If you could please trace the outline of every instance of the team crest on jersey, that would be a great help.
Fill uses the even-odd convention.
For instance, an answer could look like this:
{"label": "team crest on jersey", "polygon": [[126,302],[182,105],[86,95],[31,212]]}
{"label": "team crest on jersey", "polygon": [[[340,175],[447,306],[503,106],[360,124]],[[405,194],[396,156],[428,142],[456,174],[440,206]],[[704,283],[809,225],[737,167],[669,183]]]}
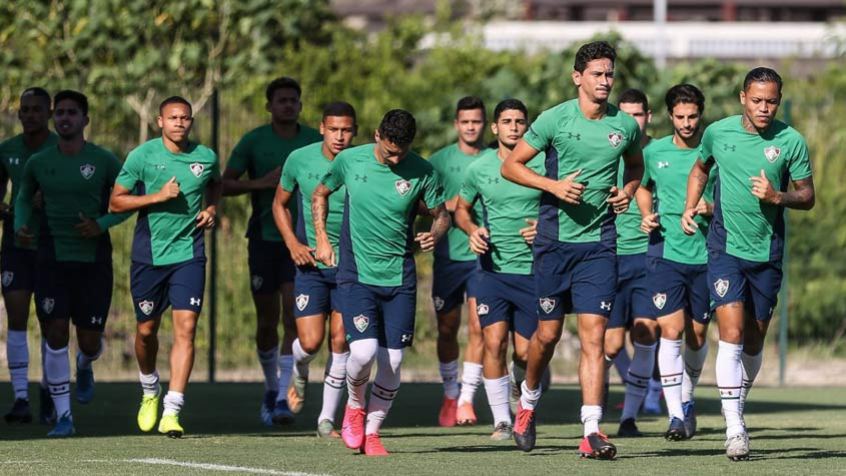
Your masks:
{"label": "team crest on jersey", "polygon": [[442,298],[438,296],[434,296],[433,299],[433,303],[436,311],[440,311],[442,310],[445,303],[443,299]]}
{"label": "team crest on jersey", "polygon": [[196,177],[200,177],[204,170],[204,165],[200,163],[194,162],[196,163],[191,163],[189,167],[191,171]]}
{"label": "team crest on jersey", "polygon": [[369,318],[361,313],[360,315],[353,317],[353,321],[354,325],[358,331],[362,333],[368,328],[369,324]]}
{"label": "team crest on jersey", "polygon": [[296,305],[298,309],[298,310],[302,311],[305,309],[309,302],[310,298],[310,296],[305,294],[301,294],[296,297]]}
{"label": "team crest on jersey", "polygon": [[773,163],[777,160],[780,155],[781,149],[777,147],[773,146],[769,146],[764,149],[764,155],[768,161],[768,162]]}
{"label": "team crest on jersey", "polygon": [[88,180],[89,179],[94,175],[96,168],[94,165],[90,164],[85,164],[81,166],[80,167],[80,172],[84,179]]}
{"label": "team crest on jersey", "polygon": [[717,294],[721,298],[725,296],[728,290],[730,283],[728,280],[719,279],[714,283],[714,287]]}
{"label": "team crest on jersey", "polygon": [[618,148],[623,141],[623,136],[620,132],[616,131],[614,131],[608,134],[608,138],[609,142],[613,148]]}
{"label": "team crest on jersey", "polygon": [[155,304],[153,301],[144,300],[144,301],[139,302],[138,306],[142,313],[149,316],[153,311]]}
{"label": "team crest on jersey", "polygon": [[42,308],[48,315],[52,312],[54,308],[55,302],[54,298],[47,297],[42,300]]}
{"label": "team crest on jersey", "polygon": [[5,271],[3,272],[2,273],[2,286],[4,287],[8,287],[13,281],[14,277],[14,273],[10,271]]}
{"label": "team crest on jersey", "polygon": [[656,293],[653,297],[652,299],[654,304],[657,309],[661,310],[663,309],[665,305],[667,300],[667,296],[666,293]]}
{"label": "team crest on jersey", "polygon": [[404,179],[400,179],[395,182],[395,187],[397,191],[401,196],[405,196],[411,189],[412,186],[410,181]]}
{"label": "team crest on jersey", "polygon": [[262,276],[257,275],[253,275],[251,279],[253,290],[259,290],[263,284],[263,280]]}
{"label": "team crest on jersey", "polygon": [[486,304],[478,304],[477,307],[477,312],[478,316],[483,316],[488,314],[489,312],[489,306]]}
{"label": "team crest on jersey", "polygon": [[556,300],[553,298],[539,298],[539,304],[544,313],[548,314],[552,312],[556,305]]}

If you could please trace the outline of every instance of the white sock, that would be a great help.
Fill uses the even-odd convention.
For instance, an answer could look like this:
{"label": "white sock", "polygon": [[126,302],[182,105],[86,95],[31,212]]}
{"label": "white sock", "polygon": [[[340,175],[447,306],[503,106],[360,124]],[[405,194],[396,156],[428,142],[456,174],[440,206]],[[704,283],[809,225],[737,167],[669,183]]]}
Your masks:
{"label": "white sock", "polygon": [[168,391],[164,398],[164,408],[163,415],[174,415],[178,414],[181,410],[184,404],[184,394],[179,392],[172,391]]}
{"label": "white sock", "polygon": [[9,330],[7,340],[7,359],[9,372],[14,394],[16,399],[21,399],[28,400],[28,370],[29,356],[27,338],[27,331],[21,331]]}
{"label": "white sock", "polygon": [[102,354],[104,350],[104,340],[101,338],[100,346],[94,355],[89,355],[84,352],[80,349],[77,349],[77,369],[82,369],[87,370],[91,368],[91,364],[99,358]]}
{"label": "white sock", "polygon": [[154,396],[158,394],[159,390],[159,375],[156,369],[150,374],[145,374],[139,371],[139,379],[141,384],[143,395],[148,396]]}
{"label": "white sock", "polygon": [[43,336],[40,341],[41,359],[41,363],[42,377],[40,383],[41,389],[48,389],[48,386],[46,376],[46,363],[47,345],[46,340]]}
{"label": "white sock", "polygon": [[369,380],[372,366],[375,360],[378,349],[378,343],[377,339],[364,339],[350,343],[350,353],[347,362],[347,374],[348,406],[355,409],[364,408],[366,387]]}
{"label": "white sock", "polygon": [[732,344],[720,340],[716,360],[716,372],[717,384],[720,394],[722,408],[727,427],[725,436],[730,437],[745,431],[745,427],[740,409],[740,394],[742,383],[742,367],[741,363],[742,345]]}
{"label": "white sock", "polygon": [[278,345],[269,350],[265,351],[257,351],[258,358],[264,375],[266,391],[278,391],[279,387],[279,362]]}
{"label": "white sock", "polygon": [[48,344],[45,359],[45,369],[48,385],[48,389],[50,393],[56,409],[56,414],[60,417],[66,414],[70,414],[70,365],[67,345],[60,349],[51,349]]}
{"label": "white sock", "polygon": [[278,362],[280,371],[278,385],[278,392],[277,401],[287,400],[287,392],[293,372],[293,355],[289,354],[283,354],[278,357]]}
{"label": "white sock", "polygon": [[681,350],[682,340],[672,340],[661,338],[658,353],[658,360],[662,386],[669,416],[683,420],[684,416],[682,407],[681,388],[683,377],[683,364],[681,356]]}
{"label": "white sock", "polygon": [[536,389],[528,389],[525,379],[521,385],[521,392],[520,405],[523,409],[528,410],[535,410],[542,392],[539,384]]}
{"label": "white sock", "polygon": [[458,373],[458,361],[454,360],[446,363],[441,362],[439,365],[440,374],[442,378],[445,396],[450,399],[455,399],[459,396]]}
{"label": "white sock", "polygon": [[323,420],[335,421],[335,415],[342,397],[347,373],[347,362],[350,352],[338,353],[332,352],[324,378],[323,395],[323,403],[320,415],[318,417],[318,423]]}
{"label": "white sock", "polygon": [[625,347],[618,353],[613,362],[619,375],[622,382],[624,383],[630,367],[632,360],[629,356]]}
{"label": "white sock", "polygon": [[510,384],[508,375],[494,379],[483,379],[487,397],[493,416],[494,426],[502,422],[511,425],[511,417],[509,404]]}
{"label": "white sock", "polygon": [[293,344],[294,371],[294,375],[303,378],[307,380],[309,373],[309,364],[316,356],[316,354],[310,354],[304,351],[300,343],[299,339],[296,339]]}
{"label": "white sock", "polygon": [[403,349],[390,349],[379,347],[377,357],[378,365],[375,379],[371,389],[370,399],[368,405],[365,434],[369,435],[378,434],[382,424],[398,392],[400,384],[400,375],[403,353]]}
{"label": "white sock", "polygon": [[602,418],[602,407],[599,405],[583,405],[581,408],[581,421],[584,426],[584,431],[583,435],[587,436],[593,433],[599,433],[599,423]]}
{"label": "white sock", "polygon": [[478,386],[482,380],[482,375],[483,365],[465,361],[463,364],[463,369],[462,382],[460,394],[457,404],[460,405],[463,403],[472,403]]}
{"label": "white sock", "polygon": [[689,402],[694,400],[694,392],[695,388],[698,383],[707,355],[708,349],[707,339],[703,346],[697,350],[693,350],[686,346],[683,355],[684,367],[684,371],[682,387],[682,402]]}
{"label": "white sock", "polygon": [[756,355],[749,355],[744,352],[741,354],[742,376],[742,385],[739,403],[739,407],[741,415],[743,414],[748,395],[753,385],[755,379],[762,365],[763,352],[760,352]]}
{"label": "white sock", "polygon": [[650,345],[643,345],[638,343],[634,343],[634,354],[627,372],[624,406],[621,418],[621,422],[628,419],[635,419],[646,395],[651,377],[653,373],[655,360],[655,354],[657,343]]}

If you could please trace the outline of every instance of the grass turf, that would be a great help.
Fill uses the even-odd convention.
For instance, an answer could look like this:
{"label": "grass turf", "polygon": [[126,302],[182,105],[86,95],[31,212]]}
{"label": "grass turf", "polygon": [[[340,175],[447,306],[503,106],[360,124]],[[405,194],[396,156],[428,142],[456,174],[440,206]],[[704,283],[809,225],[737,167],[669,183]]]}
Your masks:
{"label": "grass turf", "polygon": [[[181,421],[187,432],[182,440],[173,440],[157,434],[141,434],[134,421],[141,392],[136,383],[100,383],[94,401],[88,405],[72,404],[78,436],[63,440],[46,439],[48,428],[37,423],[8,425],[0,421],[0,474],[224,474],[223,470],[246,474],[456,474],[561,474],[575,470],[587,474],[649,474],[660,473],[697,474],[727,472],[749,474],[829,474],[846,472],[846,388],[754,388],[747,406],[747,423],[750,429],[752,454],[750,462],[730,462],[723,454],[724,433],[715,388],[703,386],[698,392],[699,434],[691,441],[667,442],[661,437],[667,426],[665,417],[642,417],[638,424],[648,436],[636,439],[614,438],[620,411],[612,410],[602,427],[619,449],[616,462],[580,460],[575,453],[582,432],[578,419],[580,396],[576,386],[554,386],[542,399],[539,410],[537,448],[530,453],[521,453],[509,442],[491,442],[490,414],[483,395],[477,395],[476,410],[481,422],[476,426],[442,429],[435,426],[441,397],[440,384],[404,384],[382,432],[384,444],[393,455],[387,458],[366,458],[346,449],[339,440],[320,440],[313,435],[320,404],[320,385],[309,385],[309,400],[294,425],[283,428],[263,428],[258,419],[258,406],[264,389],[259,384],[190,384]],[[613,386],[610,407],[622,400],[622,386]],[[0,395],[11,396],[8,383],[0,384]],[[33,409],[37,410],[38,388],[32,387]],[[9,397],[1,402],[3,412],[12,404]],[[194,466],[173,466],[177,463],[189,463]],[[221,467],[199,466],[210,463]]]}

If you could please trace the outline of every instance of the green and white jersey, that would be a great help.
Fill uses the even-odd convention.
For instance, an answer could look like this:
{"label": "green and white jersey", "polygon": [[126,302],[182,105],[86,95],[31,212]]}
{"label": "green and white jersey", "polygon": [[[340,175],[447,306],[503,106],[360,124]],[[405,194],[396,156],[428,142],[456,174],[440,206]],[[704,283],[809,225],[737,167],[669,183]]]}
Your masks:
{"label": "green and white jersey", "polygon": [[[458,195],[465,179],[468,167],[477,160],[484,151],[476,155],[468,155],[462,152],[456,143],[441,149],[433,154],[429,159],[443,185],[445,199],[449,200]],[[475,254],[470,251],[468,238],[466,234],[456,226],[451,225],[449,230],[438,243],[434,252],[437,260],[448,259],[454,261],[472,261],[476,259]],[[473,208],[477,213],[479,209]]]}
{"label": "green and white jersey", "polygon": [[413,257],[414,241],[413,225],[420,199],[429,209],[444,204],[443,189],[431,164],[413,152],[409,152],[405,158],[395,166],[379,163],[375,156],[373,143],[341,151],[336,157],[322,183],[334,192],[346,185],[345,208],[341,230],[339,270],[337,276],[338,283],[353,282],[382,287],[412,287],[417,284]]}
{"label": "green and white jersey", "polygon": [[[11,183],[11,190],[9,202],[10,208],[14,208],[20,187],[20,182],[26,162],[32,155],[57,145],[58,137],[55,133],[50,132],[46,141],[37,149],[33,150],[28,148],[25,143],[23,134],[20,134],[0,143],[0,165]],[[21,247],[15,238],[13,219],[6,219],[3,224],[2,250],[11,247]],[[39,211],[35,211],[27,226],[33,234],[37,234],[41,219]],[[38,244],[34,243],[27,248],[34,250]]]}
{"label": "green and white jersey", "polygon": [[623,154],[637,154],[640,150],[640,131],[635,119],[608,103],[605,116],[597,120],[590,120],[584,117],[578,105],[578,99],[573,99],[543,112],[525,134],[524,139],[531,147],[546,154],[545,160],[546,176],[554,180],[560,180],[577,171],[582,170],[576,180],[585,185],[580,204],[572,205],[559,200],[551,194],[543,193],[539,212],[538,239],[577,243],[607,242],[608,246],[616,246],[615,215],[606,201],[609,197],[611,187],[616,185],[620,159]]}
{"label": "green and white jersey", "polygon": [[[32,198],[35,191],[41,190],[44,206],[43,220],[38,241],[39,258],[52,261],[88,263],[110,261],[112,250],[108,232],[109,228],[127,219],[130,214],[108,214],[108,204],[111,191],[120,168],[120,162],[112,153],[87,141],[79,153],[67,156],[56,146],[50,147],[29,158],[20,179],[20,187],[15,206],[14,229],[18,230],[29,223],[32,215]],[[81,222],[80,215],[94,219],[104,233],[94,238],[83,237],[75,226]]]}
{"label": "green and white jersey", "polygon": [[[293,151],[286,162],[279,182],[283,189],[295,195],[298,210],[295,231],[298,240],[312,248],[316,246],[313,218],[311,207],[312,203],[312,193],[329,170],[332,163],[323,153],[323,142],[318,142]],[[343,186],[338,190],[329,196],[326,223],[326,231],[336,256],[340,256],[338,246],[344,207],[345,190]],[[324,264],[318,262],[318,268],[327,268]]]}
{"label": "green and white jersey", "polygon": [[[298,133],[294,138],[288,139],[282,138],[274,132],[272,126],[268,124],[257,128],[245,134],[232,151],[226,167],[240,173],[246,172],[250,179],[260,178],[278,167],[283,167],[291,152],[307,145],[322,141],[322,137],[318,131],[302,124],[298,124]],[[259,239],[278,242],[282,240],[272,215],[272,204],[276,189],[266,189],[251,192],[252,213],[248,223],[246,237],[252,239]],[[293,219],[296,223],[296,209],[293,203],[289,207]]]}
{"label": "green and white jersey", "polygon": [[781,261],[785,242],[784,207],[763,203],[751,193],[751,177],[760,175],[762,169],[775,190],[786,191],[790,181],[796,181],[811,177],[812,173],[808,150],[805,140],[799,132],[776,119],[764,133],[752,133],[743,128],[741,115],[726,118],[710,125],[704,133],[699,151],[699,160],[716,163],[717,175],[714,191],[715,210],[708,237],[708,250],[718,250],[739,258],[757,262]]}
{"label": "green and white jersey", "polygon": [[166,148],[160,137],[144,143],[130,152],[117,179],[116,183],[141,195],[156,193],[174,176],[180,188],[179,196],[162,203],[151,205],[139,211],[133,240],[132,261],[158,266],[180,263],[196,258],[204,258],[204,230],[196,227],[196,217],[203,209],[203,202],[208,182],[220,180],[220,170],[217,156],[211,149],[199,144],[192,143],[186,152],[173,153]]}
{"label": "green and white jersey", "polygon": [[[524,275],[532,275],[533,261],[532,249],[520,233],[521,229],[529,226],[526,219],[537,219],[541,191],[516,184],[503,178],[500,171],[502,164],[496,149],[489,149],[475,162],[468,168],[466,178],[460,192],[461,198],[469,203],[479,202],[482,208],[480,226],[484,226],[489,232],[489,251],[479,258],[482,269],[493,272]],[[525,165],[542,176],[545,172],[543,154],[539,154]]]}
{"label": "green and white jersey", "polygon": [[[707,264],[707,256],[706,241],[710,219],[699,215],[695,219],[700,229],[693,235],[686,235],[681,226],[681,218],[685,209],[687,183],[690,172],[699,154],[698,148],[687,149],[678,147],[673,141],[673,134],[655,141],[644,149],[644,176],[642,182],[653,190],[653,211],[659,215],[660,227],[654,231],[651,237],[648,254],[682,264],[698,265]],[[713,188],[716,172],[716,167],[711,172],[702,198],[709,203],[713,203]]]}

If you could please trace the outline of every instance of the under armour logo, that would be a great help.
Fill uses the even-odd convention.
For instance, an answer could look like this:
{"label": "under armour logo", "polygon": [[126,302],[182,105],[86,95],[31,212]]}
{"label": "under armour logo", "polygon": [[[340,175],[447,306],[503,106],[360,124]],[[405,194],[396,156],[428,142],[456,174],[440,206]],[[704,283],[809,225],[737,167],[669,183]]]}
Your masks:
{"label": "under armour logo", "polygon": [[191,297],[189,301],[191,306],[200,306],[201,302],[201,298],[199,298]]}
{"label": "under armour logo", "polygon": [[402,334],[401,337],[401,342],[404,343],[410,342],[412,340],[413,336],[412,334]]}
{"label": "under armour logo", "polygon": [[497,185],[500,181],[501,180],[497,177],[495,178],[488,178],[487,181],[488,185],[496,183]]}
{"label": "under armour logo", "polygon": [[365,183],[367,182],[367,176],[363,175],[360,175],[356,174],[354,180],[357,181]]}
{"label": "under armour logo", "polygon": [[461,167],[459,166],[449,166],[448,169],[448,171],[453,173],[457,173],[461,172]]}
{"label": "under armour logo", "polygon": [[317,173],[308,173],[308,179],[313,180],[319,180],[321,177],[321,175]]}
{"label": "under armour logo", "polygon": [[103,319],[102,317],[92,316],[91,319],[91,324],[94,325],[99,325],[103,323]]}
{"label": "under armour logo", "polygon": [[729,151],[729,150],[733,152],[736,150],[736,146],[734,145],[727,144],[723,144],[723,150],[725,151]]}
{"label": "under armour logo", "polygon": [[670,163],[666,161],[659,161],[658,163],[657,161],[657,166],[659,169],[664,168],[666,168],[670,166]]}
{"label": "under armour logo", "polygon": [[600,305],[600,309],[602,310],[611,311],[612,307],[612,303],[610,302],[605,301],[601,301]]}
{"label": "under armour logo", "polygon": [[580,141],[581,137],[581,134],[580,133],[576,133],[566,132],[568,140],[569,139],[574,139],[578,141]]}

